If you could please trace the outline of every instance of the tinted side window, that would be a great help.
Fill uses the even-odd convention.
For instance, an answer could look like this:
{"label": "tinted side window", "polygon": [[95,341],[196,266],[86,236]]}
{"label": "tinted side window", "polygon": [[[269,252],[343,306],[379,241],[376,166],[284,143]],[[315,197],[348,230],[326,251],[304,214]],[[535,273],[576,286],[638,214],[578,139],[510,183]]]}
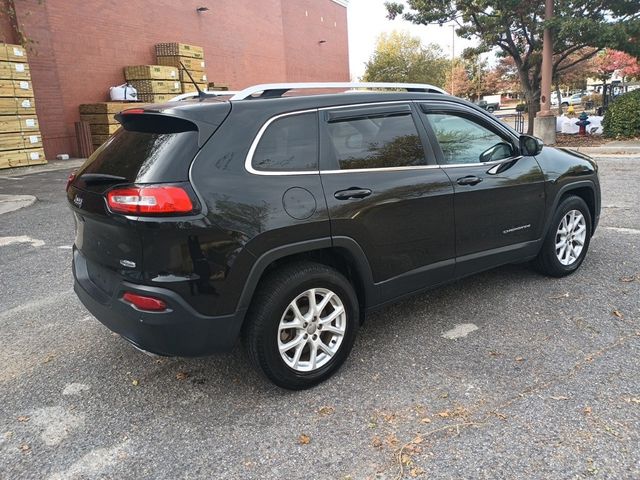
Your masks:
{"label": "tinted side window", "polygon": [[499,160],[511,157],[514,153],[513,146],[503,138],[481,125],[465,117],[452,112],[453,113],[427,113],[428,118],[443,153],[445,164],[457,164],[476,163]]}
{"label": "tinted side window", "polygon": [[416,166],[425,164],[424,150],[411,114],[409,112],[395,115],[384,114],[363,117],[331,120],[327,125],[327,130],[333,152],[329,151],[329,155],[334,154],[340,169],[383,168],[387,167]]}
{"label": "tinted side window", "polygon": [[277,171],[303,171],[318,170],[318,138],[317,115],[314,111],[309,113],[291,115],[277,119],[270,124],[260,139],[252,159],[252,165],[256,170]]}

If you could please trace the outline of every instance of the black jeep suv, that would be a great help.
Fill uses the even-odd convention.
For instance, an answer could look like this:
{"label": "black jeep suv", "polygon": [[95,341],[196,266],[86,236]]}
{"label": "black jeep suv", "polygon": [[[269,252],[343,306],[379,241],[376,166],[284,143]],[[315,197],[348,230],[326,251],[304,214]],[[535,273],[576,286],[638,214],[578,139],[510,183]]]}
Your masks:
{"label": "black jeep suv", "polygon": [[[365,313],[406,296],[506,263],[530,261],[547,275],[562,276],[574,272],[584,259],[600,213],[600,192],[596,163],[579,153],[544,147],[537,139],[517,133],[478,107],[428,86],[391,85],[396,91],[383,93],[348,91],[344,93],[288,96],[283,93],[306,85],[261,85],[227,98],[200,99],[129,109],[116,116],[123,127],[88,159],[69,181],[67,195],[77,226],[73,258],[76,293],[87,308],[103,323],[141,349],[161,355],[199,356],[230,348],[242,335],[252,361],[277,385],[295,390],[309,387],[331,376],[347,358]],[[318,88],[352,85],[330,84]]]}

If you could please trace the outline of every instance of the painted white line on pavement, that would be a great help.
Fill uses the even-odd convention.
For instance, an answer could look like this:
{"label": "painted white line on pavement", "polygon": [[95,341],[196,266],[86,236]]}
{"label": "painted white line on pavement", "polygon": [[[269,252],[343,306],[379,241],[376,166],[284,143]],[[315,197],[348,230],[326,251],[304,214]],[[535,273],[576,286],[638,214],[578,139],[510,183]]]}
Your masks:
{"label": "painted white line on pavement", "polygon": [[604,227],[605,229],[627,234],[640,234],[640,229],[629,228],[619,227]]}

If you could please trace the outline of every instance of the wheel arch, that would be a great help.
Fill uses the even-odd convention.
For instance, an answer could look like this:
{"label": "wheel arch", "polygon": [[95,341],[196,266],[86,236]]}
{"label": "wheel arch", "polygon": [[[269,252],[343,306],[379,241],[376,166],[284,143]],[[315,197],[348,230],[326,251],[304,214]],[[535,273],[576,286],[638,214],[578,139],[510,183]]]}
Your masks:
{"label": "wheel arch", "polygon": [[597,213],[599,209],[598,200],[595,184],[590,180],[582,180],[584,181],[573,182],[563,186],[558,191],[555,196],[554,202],[549,212],[544,231],[545,237],[550,226],[554,213],[563,199],[569,196],[574,195],[583,199],[589,208],[591,218],[592,236],[595,231],[597,224]]}
{"label": "wheel arch", "polygon": [[339,271],[353,284],[360,305],[361,317],[374,296],[374,287],[372,273],[366,256],[355,240],[347,237],[321,238],[282,246],[266,252],[258,258],[251,269],[238,303],[237,311],[248,309],[258,285],[265,275],[274,269],[286,264],[298,261],[309,260],[329,266]]}

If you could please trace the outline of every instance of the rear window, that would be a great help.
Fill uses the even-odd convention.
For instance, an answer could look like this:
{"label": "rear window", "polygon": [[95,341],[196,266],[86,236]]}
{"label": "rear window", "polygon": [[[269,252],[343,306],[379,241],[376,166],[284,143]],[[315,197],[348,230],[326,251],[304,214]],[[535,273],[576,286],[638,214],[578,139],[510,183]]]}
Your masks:
{"label": "rear window", "polygon": [[196,125],[190,122],[176,118],[142,114],[130,116],[136,118],[126,118],[123,127],[90,157],[77,176],[78,178],[87,173],[110,175],[126,179],[126,183],[147,183],[181,181],[188,181],[188,172],[190,164],[198,150],[198,133]]}

